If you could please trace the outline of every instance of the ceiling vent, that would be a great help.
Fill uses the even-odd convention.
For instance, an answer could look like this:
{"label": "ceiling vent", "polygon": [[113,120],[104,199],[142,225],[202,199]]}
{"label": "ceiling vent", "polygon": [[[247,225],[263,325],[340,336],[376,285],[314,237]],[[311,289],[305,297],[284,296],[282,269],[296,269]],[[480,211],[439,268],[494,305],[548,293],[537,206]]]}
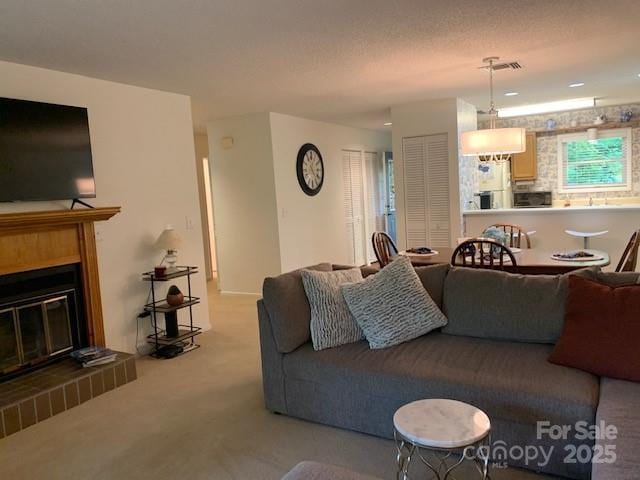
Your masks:
{"label": "ceiling vent", "polygon": [[[513,62],[495,63],[493,64],[491,68],[495,71],[506,70],[504,69],[518,70],[523,68],[521,64],[517,61],[511,61]],[[488,64],[483,66],[477,68],[483,69],[487,69],[490,68]]]}

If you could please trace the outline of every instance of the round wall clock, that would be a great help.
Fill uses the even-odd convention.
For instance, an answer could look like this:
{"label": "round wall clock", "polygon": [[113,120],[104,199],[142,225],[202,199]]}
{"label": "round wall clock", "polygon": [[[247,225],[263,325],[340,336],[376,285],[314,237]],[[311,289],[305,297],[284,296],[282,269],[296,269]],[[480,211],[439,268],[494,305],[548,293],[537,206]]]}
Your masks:
{"label": "round wall clock", "polygon": [[296,168],[298,181],[303,192],[310,196],[316,195],[322,188],[324,177],[324,168],[322,156],[318,148],[310,142],[302,146],[298,152]]}

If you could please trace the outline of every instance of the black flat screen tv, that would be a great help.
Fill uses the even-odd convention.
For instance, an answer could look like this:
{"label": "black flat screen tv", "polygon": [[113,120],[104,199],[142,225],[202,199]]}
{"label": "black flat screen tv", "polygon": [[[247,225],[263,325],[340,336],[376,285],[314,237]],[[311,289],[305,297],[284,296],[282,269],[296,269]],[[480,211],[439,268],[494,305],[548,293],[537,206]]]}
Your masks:
{"label": "black flat screen tv", "polygon": [[87,108],[4,98],[0,98],[0,202],[23,201],[58,200],[95,197],[95,186]]}

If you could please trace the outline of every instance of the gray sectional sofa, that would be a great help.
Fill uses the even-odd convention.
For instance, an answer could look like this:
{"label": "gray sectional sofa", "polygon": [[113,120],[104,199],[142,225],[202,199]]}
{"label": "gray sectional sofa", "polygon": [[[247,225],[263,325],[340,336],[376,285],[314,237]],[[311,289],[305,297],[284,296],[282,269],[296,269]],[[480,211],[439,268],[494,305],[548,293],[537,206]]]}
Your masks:
{"label": "gray sectional sofa", "polygon": [[[561,332],[567,281],[563,276],[527,276],[440,265],[416,268],[423,285],[450,321],[442,330],[387,349],[372,351],[364,341],[315,352],[310,342],[310,311],[299,271],[265,279],[262,298],[258,305],[265,406],[273,412],[392,439],[392,418],[396,409],[408,402],[424,398],[452,398],[470,403],[484,410],[491,418],[495,461],[503,461],[509,465],[576,479],[619,480],[640,478],[640,384],[603,378],[574,369],[549,363],[547,358]],[[556,438],[537,432],[540,420],[555,425],[575,426],[578,421],[592,426],[598,420],[618,427],[618,440],[603,442],[577,436],[574,427],[566,438]],[[615,444],[616,461],[612,463],[566,462],[575,447],[582,456],[595,445]],[[638,274],[607,274],[591,269],[576,273],[616,284],[637,282]],[[550,458],[519,458],[519,447],[548,454]],[[321,264],[309,268],[327,271],[344,267]],[[364,267],[363,275],[375,274],[375,270]]]}

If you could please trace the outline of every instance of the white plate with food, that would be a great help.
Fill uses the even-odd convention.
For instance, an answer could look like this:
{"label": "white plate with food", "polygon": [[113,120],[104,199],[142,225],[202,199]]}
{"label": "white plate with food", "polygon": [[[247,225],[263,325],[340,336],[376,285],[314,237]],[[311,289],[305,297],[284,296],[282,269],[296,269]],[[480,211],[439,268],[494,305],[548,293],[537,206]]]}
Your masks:
{"label": "white plate with food", "polygon": [[578,250],[576,251],[558,252],[551,255],[552,259],[557,261],[574,262],[582,262],[597,261],[604,260],[603,256],[598,254],[583,250]]}
{"label": "white plate with food", "polygon": [[403,255],[428,257],[438,255],[438,251],[431,249],[427,247],[418,247],[416,248],[412,248],[402,252]]}

